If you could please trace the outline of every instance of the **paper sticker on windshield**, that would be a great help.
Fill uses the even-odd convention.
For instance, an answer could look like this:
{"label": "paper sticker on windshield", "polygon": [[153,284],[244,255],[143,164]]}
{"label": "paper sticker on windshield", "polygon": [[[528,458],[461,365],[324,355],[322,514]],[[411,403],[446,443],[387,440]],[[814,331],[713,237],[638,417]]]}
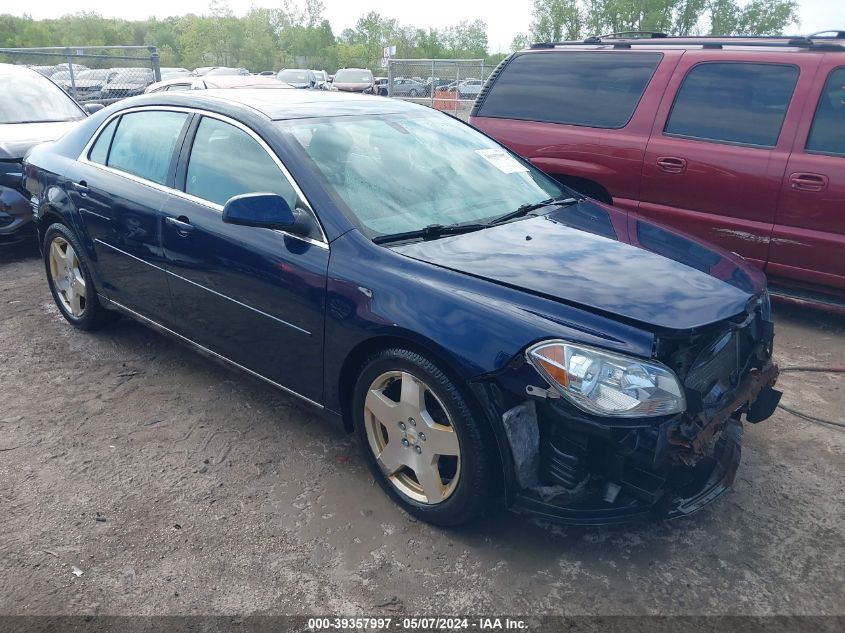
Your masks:
{"label": "paper sticker on windshield", "polygon": [[507,153],[500,149],[482,149],[475,152],[505,174],[523,172],[527,172],[528,168]]}

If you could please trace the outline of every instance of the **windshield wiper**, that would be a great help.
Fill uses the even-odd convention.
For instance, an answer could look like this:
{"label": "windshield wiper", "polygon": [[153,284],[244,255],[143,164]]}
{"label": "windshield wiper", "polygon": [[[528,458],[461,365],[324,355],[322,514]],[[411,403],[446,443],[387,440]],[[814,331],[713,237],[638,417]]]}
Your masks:
{"label": "windshield wiper", "polygon": [[480,230],[488,227],[488,224],[479,224],[457,224],[451,225],[433,224],[417,230],[391,234],[380,235],[373,238],[372,241],[377,244],[406,241],[417,239],[427,240],[436,239],[443,236],[454,235]]}
{"label": "windshield wiper", "polygon": [[523,204],[515,210],[490,220],[488,224],[493,225],[501,223],[524,216],[533,211],[550,206],[569,206],[578,202],[578,199],[571,197],[566,198],[551,198],[535,203]]}

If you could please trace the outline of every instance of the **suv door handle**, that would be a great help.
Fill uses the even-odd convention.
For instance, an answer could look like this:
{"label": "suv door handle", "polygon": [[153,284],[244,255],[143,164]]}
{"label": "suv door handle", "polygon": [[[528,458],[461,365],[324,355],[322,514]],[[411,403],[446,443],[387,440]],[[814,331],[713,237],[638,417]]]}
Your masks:
{"label": "suv door handle", "polygon": [[176,232],[181,236],[187,236],[194,228],[186,216],[180,216],[177,218],[167,216],[164,221],[169,225],[175,228]]}
{"label": "suv door handle", "polygon": [[659,157],[656,162],[659,169],[669,173],[683,173],[686,169],[687,164],[686,159],[674,157]]}
{"label": "suv door handle", "polygon": [[819,174],[798,172],[790,175],[790,179],[791,187],[796,190],[817,192],[825,190],[828,186],[829,180],[827,176]]}
{"label": "suv door handle", "polygon": [[86,181],[83,180],[79,182],[71,181],[69,186],[74,190],[80,193],[81,197],[85,197],[89,191]]}

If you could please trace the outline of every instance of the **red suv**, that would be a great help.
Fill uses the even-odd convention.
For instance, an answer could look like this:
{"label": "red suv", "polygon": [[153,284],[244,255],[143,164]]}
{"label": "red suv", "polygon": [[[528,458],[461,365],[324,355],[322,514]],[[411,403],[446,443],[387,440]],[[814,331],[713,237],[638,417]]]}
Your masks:
{"label": "red suv", "polygon": [[668,224],[734,251],[766,271],[773,295],[845,311],[845,38],[839,31],[830,38],[670,38],[657,34],[643,38],[591,38],[581,42],[538,44],[510,56],[494,71],[474,105],[470,122],[572,188],[637,214]]}

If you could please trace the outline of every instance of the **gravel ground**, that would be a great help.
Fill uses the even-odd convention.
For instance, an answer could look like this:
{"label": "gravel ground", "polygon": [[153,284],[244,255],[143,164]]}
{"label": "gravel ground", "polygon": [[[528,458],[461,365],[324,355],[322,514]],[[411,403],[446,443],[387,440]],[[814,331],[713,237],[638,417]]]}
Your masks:
{"label": "gravel ground", "polygon": [[[390,503],[371,478],[350,436],[267,386],[217,365],[126,318],[96,335],[76,331],[63,320],[52,303],[38,256],[19,249],[0,253],[0,614],[440,614],[469,613],[548,614],[845,614],[845,484],[845,430],[804,421],[780,409],[772,419],[747,429],[743,460],[734,490],[696,516],[674,522],[609,528],[566,528],[528,520],[502,511],[473,526],[447,532],[417,522]],[[781,365],[845,365],[845,319],[806,310],[777,308],[777,358]],[[780,379],[786,405],[828,420],[845,421],[845,376],[819,373],[787,373]]]}

